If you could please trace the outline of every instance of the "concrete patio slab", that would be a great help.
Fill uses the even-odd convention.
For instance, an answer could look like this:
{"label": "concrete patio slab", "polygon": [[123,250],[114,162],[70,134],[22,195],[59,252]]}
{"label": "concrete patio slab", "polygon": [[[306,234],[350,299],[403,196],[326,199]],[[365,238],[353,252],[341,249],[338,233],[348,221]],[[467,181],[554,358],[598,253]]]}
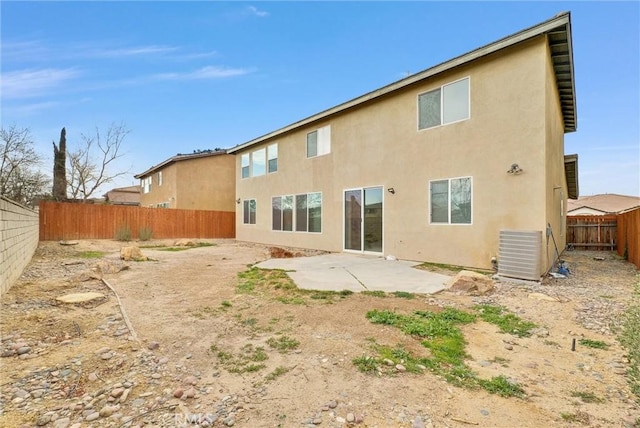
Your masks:
{"label": "concrete patio slab", "polygon": [[382,257],[344,253],[335,253],[324,255],[283,259],[270,259],[257,264],[256,267],[266,269],[281,269],[289,271],[289,275],[299,288],[314,290],[330,290],[334,291],[349,290],[356,292],[368,290],[390,292],[402,291],[416,293],[429,294],[441,291],[451,277],[413,268],[418,262],[391,260],[387,260]]}

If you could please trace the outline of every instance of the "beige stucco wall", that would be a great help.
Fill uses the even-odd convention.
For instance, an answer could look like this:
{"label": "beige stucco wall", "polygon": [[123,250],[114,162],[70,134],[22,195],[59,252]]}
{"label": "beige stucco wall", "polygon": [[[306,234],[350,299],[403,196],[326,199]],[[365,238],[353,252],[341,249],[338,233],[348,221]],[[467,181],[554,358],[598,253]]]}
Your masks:
{"label": "beige stucco wall", "polygon": [[155,207],[159,204],[169,202],[169,208],[186,209],[228,211],[234,211],[236,207],[235,201],[235,156],[226,154],[175,161],[160,169],[163,175],[162,185],[158,185],[158,171],[154,172],[152,187],[149,193],[141,193],[141,207]]}
{"label": "beige stucco wall", "polygon": [[[343,250],[343,193],[345,189],[373,186],[394,187],[395,195],[384,191],[384,252],[400,258],[490,268],[492,256],[498,256],[499,229],[545,230],[547,215],[547,176],[545,169],[550,130],[545,124],[547,101],[547,51],[543,36],[432,78],[427,81],[281,136],[249,149],[253,151],[274,142],[279,144],[279,172],[240,180],[240,151],[236,157],[237,198],[257,200],[257,225],[243,225],[241,205],[237,211],[237,239],[246,241],[338,251]],[[417,127],[417,94],[468,76],[470,80],[470,120],[419,131]],[[429,180],[462,177],[473,177],[473,213],[471,225],[429,225]],[[321,234],[271,231],[271,197],[310,192],[323,192],[323,230]],[[306,134],[314,129],[331,124],[331,154],[311,159],[306,158]],[[511,175],[506,173],[512,163],[517,163],[525,170],[521,175]]]}
{"label": "beige stucco wall", "polygon": [[152,184],[151,191],[147,193],[143,193],[143,189],[141,187],[141,207],[155,207],[159,204],[168,202],[170,204],[170,208],[176,208],[175,204],[176,190],[176,181],[177,171],[176,164],[174,163],[166,166],[161,169],[162,173],[162,185],[159,185],[158,174],[158,170],[152,174]]}
{"label": "beige stucco wall", "polygon": [[559,257],[566,245],[566,211],[568,190],[564,168],[564,126],[559,96],[556,87],[555,76],[548,46],[545,66],[546,80],[545,87],[546,117],[545,121],[546,129],[546,144],[545,148],[546,158],[546,212],[547,224],[551,225],[551,231],[543,234],[543,242],[545,249],[543,261],[545,262],[545,271],[552,268],[554,263]]}
{"label": "beige stucco wall", "polygon": [[176,207],[180,209],[194,209],[228,211],[235,211],[236,207],[235,198],[235,156],[226,154],[199,158],[177,162],[177,188]]}

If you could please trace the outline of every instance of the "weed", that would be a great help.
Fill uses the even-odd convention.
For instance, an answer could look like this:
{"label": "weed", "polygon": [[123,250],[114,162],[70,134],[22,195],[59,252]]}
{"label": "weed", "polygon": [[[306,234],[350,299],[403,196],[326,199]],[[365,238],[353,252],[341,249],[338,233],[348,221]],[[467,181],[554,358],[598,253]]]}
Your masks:
{"label": "weed", "polygon": [[117,229],[115,233],[115,240],[119,241],[123,241],[126,242],[131,241],[132,235],[131,229],[127,226],[125,226]]}
{"label": "weed", "polygon": [[284,270],[268,270],[252,267],[245,271],[238,273],[239,283],[235,292],[242,294],[250,293],[255,291],[257,285],[267,288],[271,287],[275,289],[295,289],[297,288]]}
{"label": "weed", "polygon": [[153,234],[151,229],[147,227],[144,227],[139,229],[138,234],[138,238],[142,241],[149,241],[152,237]]}
{"label": "weed", "polygon": [[387,296],[385,292],[380,290],[375,290],[373,291],[367,290],[363,291],[362,290],[361,294],[364,295],[375,297],[385,298]]}
{"label": "weed", "polygon": [[377,372],[378,368],[381,364],[379,360],[374,357],[363,355],[360,357],[354,358],[352,361],[355,366],[362,372],[366,373],[370,373]]}
{"label": "weed", "polygon": [[77,257],[87,259],[102,258],[105,254],[104,252],[100,251],[84,251],[76,254]]}
{"label": "weed", "polygon": [[224,308],[228,308],[232,307],[232,305],[229,301],[225,300],[221,302],[221,307]]}
{"label": "weed", "polygon": [[211,345],[210,349],[216,356],[221,366],[231,373],[241,373],[258,371],[267,366],[261,362],[268,360],[268,356],[263,347],[254,347],[250,343],[241,348],[239,354],[234,354],[220,349],[215,345]]}
{"label": "weed", "polygon": [[544,342],[543,343],[548,346],[553,346],[559,348],[562,346],[557,342],[550,340],[544,340]]}
{"label": "weed", "polygon": [[401,291],[397,291],[393,293],[395,297],[409,299],[414,299],[415,297],[415,295],[413,293]]}
{"label": "weed", "polygon": [[489,361],[493,363],[499,364],[503,367],[508,367],[508,363],[511,361],[508,359],[497,356],[490,360]]}
{"label": "weed", "polygon": [[303,305],[306,303],[305,299],[295,296],[281,296],[276,298],[276,300],[284,304],[288,304]]}
{"label": "weed", "polygon": [[286,353],[289,350],[297,348],[299,345],[299,341],[296,340],[285,335],[284,335],[277,338],[272,337],[267,340],[267,344],[272,348],[277,350],[282,353]]}
{"label": "weed", "polygon": [[212,316],[216,314],[217,310],[208,306],[204,306],[197,309],[191,312],[191,315],[199,319],[205,319],[205,316]]}
{"label": "weed", "polygon": [[287,373],[290,369],[286,367],[282,366],[277,366],[276,369],[267,375],[265,379],[267,381],[272,381],[281,376]]}
{"label": "weed", "polygon": [[464,270],[476,272],[485,275],[490,275],[494,273],[493,271],[478,269],[468,268],[460,266],[447,264],[437,263],[424,262],[424,263],[417,265],[416,268],[424,270],[435,271],[441,271],[458,272]]}
{"label": "weed", "polygon": [[506,309],[500,306],[488,305],[478,305],[474,308],[480,313],[480,317],[485,321],[498,326],[501,332],[505,333],[509,333],[519,337],[527,337],[531,335],[531,330],[536,327],[536,324],[523,320],[516,315],[511,313],[508,313]]}
{"label": "weed", "polygon": [[244,320],[243,319],[242,324],[245,326],[250,328],[254,328],[257,326],[258,322],[259,321],[255,318],[248,318]]}
{"label": "weed", "polygon": [[601,295],[600,298],[607,299],[612,299],[615,297],[611,295]]}
{"label": "weed", "polygon": [[[478,316],[453,308],[447,308],[440,312],[416,311],[411,314],[402,314],[386,310],[371,310],[365,315],[373,324],[382,324],[394,326],[405,333],[421,340],[421,344],[430,351],[430,356],[422,358],[413,356],[402,347],[391,348],[375,344],[375,339],[371,339],[373,349],[380,357],[363,356],[352,360],[360,371],[382,373],[384,360],[402,364],[408,371],[418,373],[427,369],[444,378],[453,385],[471,388],[483,388],[489,392],[503,396],[524,397],[524,391],[518,384],[500,376],[489,379],[481,379],[464,363],[468,356],[465,350],[466,341],[458,325],[474,322]],[[502,362],[506,360],[495,360]]]}
{"label": "weed", "polygon": [[606,349],[610,346],[608,344],[602,341],[597,340],[585,339],[579,339],[579,344],[586,347],[598,349]]}
{"label": "weed", "polygon": [[634,288],[633,298],[631,303],[622,316],[621,330],[618,335],[620,343],[626,348],[630,366],[627,374],[627,378],[632,392],[636,397],[636,402],[640,404],[640,336],[637,331],[640,331],[640,275],[638,275]]}
{"label": "weed", "polygon": [[155,247],[155,248],[160,251],[176,252],[185,251],[191,249],[205,247],[217,246],[213,243],[199,242],[194,245],[180,246],[157,247]]}
{"label": "weed", "polygon": [[604,400],[593,393],[592,392],[578,391],[572,391],[571,394],[572,397],[580,398],[584,403],[600,403],[604,402]]}
{"label": "weed", "polygon": [[512,381],[501,374],[500,376],[494,377],[489,380],[485,380],[479,379],[479,382],[482,387],[489,392],[505,397],[515,396],[520,398],[524,398],[524,391],[516,382]]}
{"label": "weed", "polygon": [[583,424],[589,424],[590,420],[589,414],[585,412],[579,411],[575,412],[577,413],[566,413],[564,412],[560,414],[563,420],[567,422],[575,422]]}

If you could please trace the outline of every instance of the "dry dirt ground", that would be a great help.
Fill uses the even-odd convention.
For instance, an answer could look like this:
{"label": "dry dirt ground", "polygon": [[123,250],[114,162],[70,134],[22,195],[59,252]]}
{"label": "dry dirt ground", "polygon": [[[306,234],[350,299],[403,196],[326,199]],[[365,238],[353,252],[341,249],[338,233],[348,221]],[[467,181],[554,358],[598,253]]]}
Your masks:
{"label": "dry dirt ground", "polygon": [[[121,242],[102,240],[63,246],[56,242],[42,242],[28,268],[17,283],[1,298],[1,369],[0,426],[94,427],[145,426],[328,427],[360,426],[365,427],[633,427],[640,413],[627,384],[625,352],[610,329],[627,305],[638,274],[636,268],[612,253],[572,252],[563,255],[573,274],[567,279],[550,279],[541,284],[496,283],[495,289],[486,296],[471,296],[445,291],[435,295],[397,296],[348,295],[318,296],[309,293],[290,297],[287,290],[261,288],[240,294],[238,273],[270,256],[266,247],[221,240],[208,241],[216,245],[173,252],[155,248],[141,248],[150,261],[126,262],[127,270],[102,276],[118,294],[133,331],[128,329],[116,296],[100,279],[99,265],[106,271],[123,265],[119,258]],[[463,326],[469,367],[482,378],[502,375],[523,387],[526,396],[504,398],[481,389],[458,388],[432,372],[412,373],[390,366],[380,374],[361,373],[352,360],[365,355],[374,356],[373,344],[402,347],[417,356],[429,355],[419,341],[392,326],[371,323],[364,315],[374,309],[407,313],[453,307],[470,311],[478,303],[501,304],[520,317],[537,324],[536,334],[522,338],[500,332],[496,326],[479,320]],[[106,296],[83,304],[64,304],[54,300],[61,295],[92,291]],[[604,342],[610,346],[600,349],[579,345],[580,338]],[[88,251],[103,251],[102,258],[86,258]],[[173,245],[154,240],[143,245]],[[579,339],[575,351],[571,349],[573,339]]]}

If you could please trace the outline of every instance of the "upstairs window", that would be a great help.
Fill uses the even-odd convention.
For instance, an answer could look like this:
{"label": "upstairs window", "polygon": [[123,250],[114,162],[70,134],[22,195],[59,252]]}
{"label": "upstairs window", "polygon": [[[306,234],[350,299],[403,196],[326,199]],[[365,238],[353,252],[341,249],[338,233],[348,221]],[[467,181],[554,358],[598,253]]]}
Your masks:
{"label": "upstairs window", "polygon": [[330,125],[328,125],[307,134],[307,158],[325,155],[330,153],[331,149],[331,129]]}
{"label": "upstairs window", "polygon": [[277,172],[278,168],[278,147],[277,143],[267,146],[267,161],[268,163],[267,168],[269,173]]}
{"label": "upstairs window", "polygon": [[241,157],[241,178],[248,178],[250,175],[250,154],[246,153],[248,154],[242,154]]}
{"label": "upstairs window", "polygon": [[163,181],[162,172],[163,171],[159,171],[158,174],[158,186],[162,186]]}
{"label": "upstairs window", "polygon": [[469,77],[461,80],[448,84],[434,90],[419,95],[418,98],[418,126],[420,130],[455,122],[468,119],[470,110],[469,95]]}
{"label": "upstairs window", "polygon": [[262,148],[253,152],[251,156],[252,165],[251,170],[251,176],[258,176],[265,175],[266,169],[266,149]]}
{"label": "upstairs window", "polygon": [[149,176],[142,179],[141,178],[141,183],[142,193],[146,194],[150,192],[152,187],[152,176]]}
{"label": "upstairs window", "polygon": [[472,220],[472,181],[471,177],[464,177],[459,178],[430,181],[430,222],[433,224],[471,224]]}

